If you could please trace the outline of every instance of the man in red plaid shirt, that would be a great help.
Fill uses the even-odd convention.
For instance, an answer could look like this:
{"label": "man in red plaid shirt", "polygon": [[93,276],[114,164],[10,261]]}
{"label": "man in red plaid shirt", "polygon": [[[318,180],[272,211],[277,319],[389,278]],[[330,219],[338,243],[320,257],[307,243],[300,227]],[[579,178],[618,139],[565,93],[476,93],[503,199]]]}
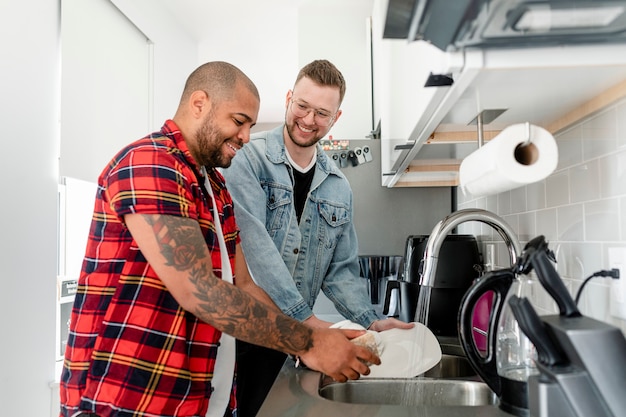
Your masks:
{"label": "man in red plaid shirt", "polygon": [[[171,416],[204,417],[214,400],[229,405],[212,415],[236,415],[236,403],[231,380],[213,381],[216,363],[221,361],[220,340],[223,332],[239,339],[299,356],[310,367],[343,382],[369,372],[366,362],[379,364],[379,359],[366,349],[348,341],[364,332],[332,329],[312,329],[282,314],[263,291],[252,282],[241,248],[231,198],[216,167],[227,167],[238,150],[249,141],[250,129],[256,122],[259,106],[258,91],[250,79],[234,66],[223,62],[210,62],[199,67],[188,77],[175,118],[166,122],[162,129],[125,147],[110,162],[99,177],[93,217],[72,315],[61,383],[61,417],[88,416]],[[216,383],[227,384],[226,398],[213,398],[212,393]]]}

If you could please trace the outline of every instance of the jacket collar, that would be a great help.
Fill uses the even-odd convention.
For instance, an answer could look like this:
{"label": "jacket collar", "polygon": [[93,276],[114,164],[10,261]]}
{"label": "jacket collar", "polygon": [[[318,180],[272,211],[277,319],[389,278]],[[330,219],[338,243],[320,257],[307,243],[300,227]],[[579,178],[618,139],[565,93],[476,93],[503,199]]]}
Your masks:
{"label": "jacket collar", "polygon": [[[271,163],[280,164],[288,164],[286,154],[283,134],[284,124],[281,125],[269,131],[266,138],[266,156]],[[318,141],[316,145],[316,166],[326,174],[340,175],[340,171],[336,164],[327,156]]]}

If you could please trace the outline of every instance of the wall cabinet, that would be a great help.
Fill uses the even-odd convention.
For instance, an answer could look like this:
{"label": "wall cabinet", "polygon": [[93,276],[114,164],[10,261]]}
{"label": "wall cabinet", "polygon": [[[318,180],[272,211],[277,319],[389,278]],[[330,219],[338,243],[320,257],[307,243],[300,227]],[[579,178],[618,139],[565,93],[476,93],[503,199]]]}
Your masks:
{"label": "wall cabinet", "polygon": [[[478,147],[477,117],[484,112],[499,112],[495,118],[483,124],[481,132],[487,142],[510,124],[529,122],[543,127],[554,134],[607,105],[626,95],[626,43],[606,44],[528,45],[524,47],[472,48],[444,52],[423,41],[390,40],[382,38],[387,9],[387,0],[375,0],[374,79],[375,84],[374,111],[381,121],[382,185],[389,187],[455,186],[459,184],[458,171],[461,161]],[[454,81],[450,86],[424,87],[430,73],[448,75]]]}
{"label": "wall cabinet", "polygon": [[409,147],[416,120],[433,110],[429,105],[435,96],[441,95],[447,88],[443,87],[423,89],[430,73],[439,74],[448,64],[448,56],[434,46],[424,42],[409,42],[399,39],[383,39],[383,35],[387,10],[387,0],[375,0],[372,14],[373,41],[374,119],[380,122],[381,132],[382,184],[386,185],[389,174],[396,171],[395,165],[401,162]]}

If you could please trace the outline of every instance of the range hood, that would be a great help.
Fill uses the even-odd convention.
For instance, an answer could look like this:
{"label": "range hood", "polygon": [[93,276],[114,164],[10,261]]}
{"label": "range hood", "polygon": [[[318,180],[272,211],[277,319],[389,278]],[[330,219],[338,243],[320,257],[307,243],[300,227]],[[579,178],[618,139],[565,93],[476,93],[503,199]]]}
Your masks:
{"label": "range hood", "polygon": [[626,41],[626,0],[389,0],[387,17],[383,37],[392,39],[425,40],[443,50],[454,50],[470,46],[483,48],[494,47],[520,47],[544,45],[556,45]]}
{"label": "range hood", "polygon": [[[477,149],[483,130],[487,141],[511,124],[529,122],[540,126],[555,134],[626,96],[626,0],[387,0],[387,13],[384,19],[383,38],[387,42],[407,40],[407,46],[429,42],[439,58],[423,57],[411,60],[429,68],[415,73],[431,74],[429,78],[411,83],[417,85],[395,92],[397,101],[414,103],[416,118],[410,122],[411,131],[403,137],[388,136],[389,144],[384,154],[387,165],[383,166],[382,185],[388,187],[454,186],[458,184],[458,167],[462,159]],[[430,83],[434,76],[446,82]],[[432,61],[443,63],[437,66]]]}

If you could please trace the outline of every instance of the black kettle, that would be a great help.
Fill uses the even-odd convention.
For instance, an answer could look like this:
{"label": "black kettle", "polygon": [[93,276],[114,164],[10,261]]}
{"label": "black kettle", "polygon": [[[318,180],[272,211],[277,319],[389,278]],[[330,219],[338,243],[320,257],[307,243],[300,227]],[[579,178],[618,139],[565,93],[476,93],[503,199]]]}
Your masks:
{"label": "black kettle", "polygon": [[[462,301],[459,313],[459,333],[461,344],[471,365],[500,399],[500,408],[507,412],[520,416],[528,416],[528,391],[527,380],[532,370],[530,341],[516,340],[514,326],[509,317],[512,313],[502,313],[508,311],[507,302],[508,298],[520,291],[520,282],[512,268],[488,272],[469,289]],[[473,312],[479,301],[483,296],[487,296],[492,293],[492,308],[487,335],[486,351],[479,351],[474,338],[473,325]],[[512,353],[509,361],[501,355],[505,350]],[[525,337],[522,332],[518,330],[518,335]]]}
{"label": "black kettle", "polygon": [[[532,269],[532,258],[528,255],[540,251],[548,251],[542,236],[528,242],[516,264],[510,268],[492,271],[487,273],[473,284],[463,298],[459,312],[459,333],[461,344],[471,365],[500,399],[500,408],[509,413],[519,416],[529,416],[528,391],[528,378],[539,373],[535,363],[536,355],[535,347],[519,327],[508,301],[512,297],[533,299],[539,293],[546,292],[539,281],[529,275]],[[474,309],[482,298],[492,296],[492,307],[487,335],[486,351],[479,351],[474,338],[473,325]]]}

